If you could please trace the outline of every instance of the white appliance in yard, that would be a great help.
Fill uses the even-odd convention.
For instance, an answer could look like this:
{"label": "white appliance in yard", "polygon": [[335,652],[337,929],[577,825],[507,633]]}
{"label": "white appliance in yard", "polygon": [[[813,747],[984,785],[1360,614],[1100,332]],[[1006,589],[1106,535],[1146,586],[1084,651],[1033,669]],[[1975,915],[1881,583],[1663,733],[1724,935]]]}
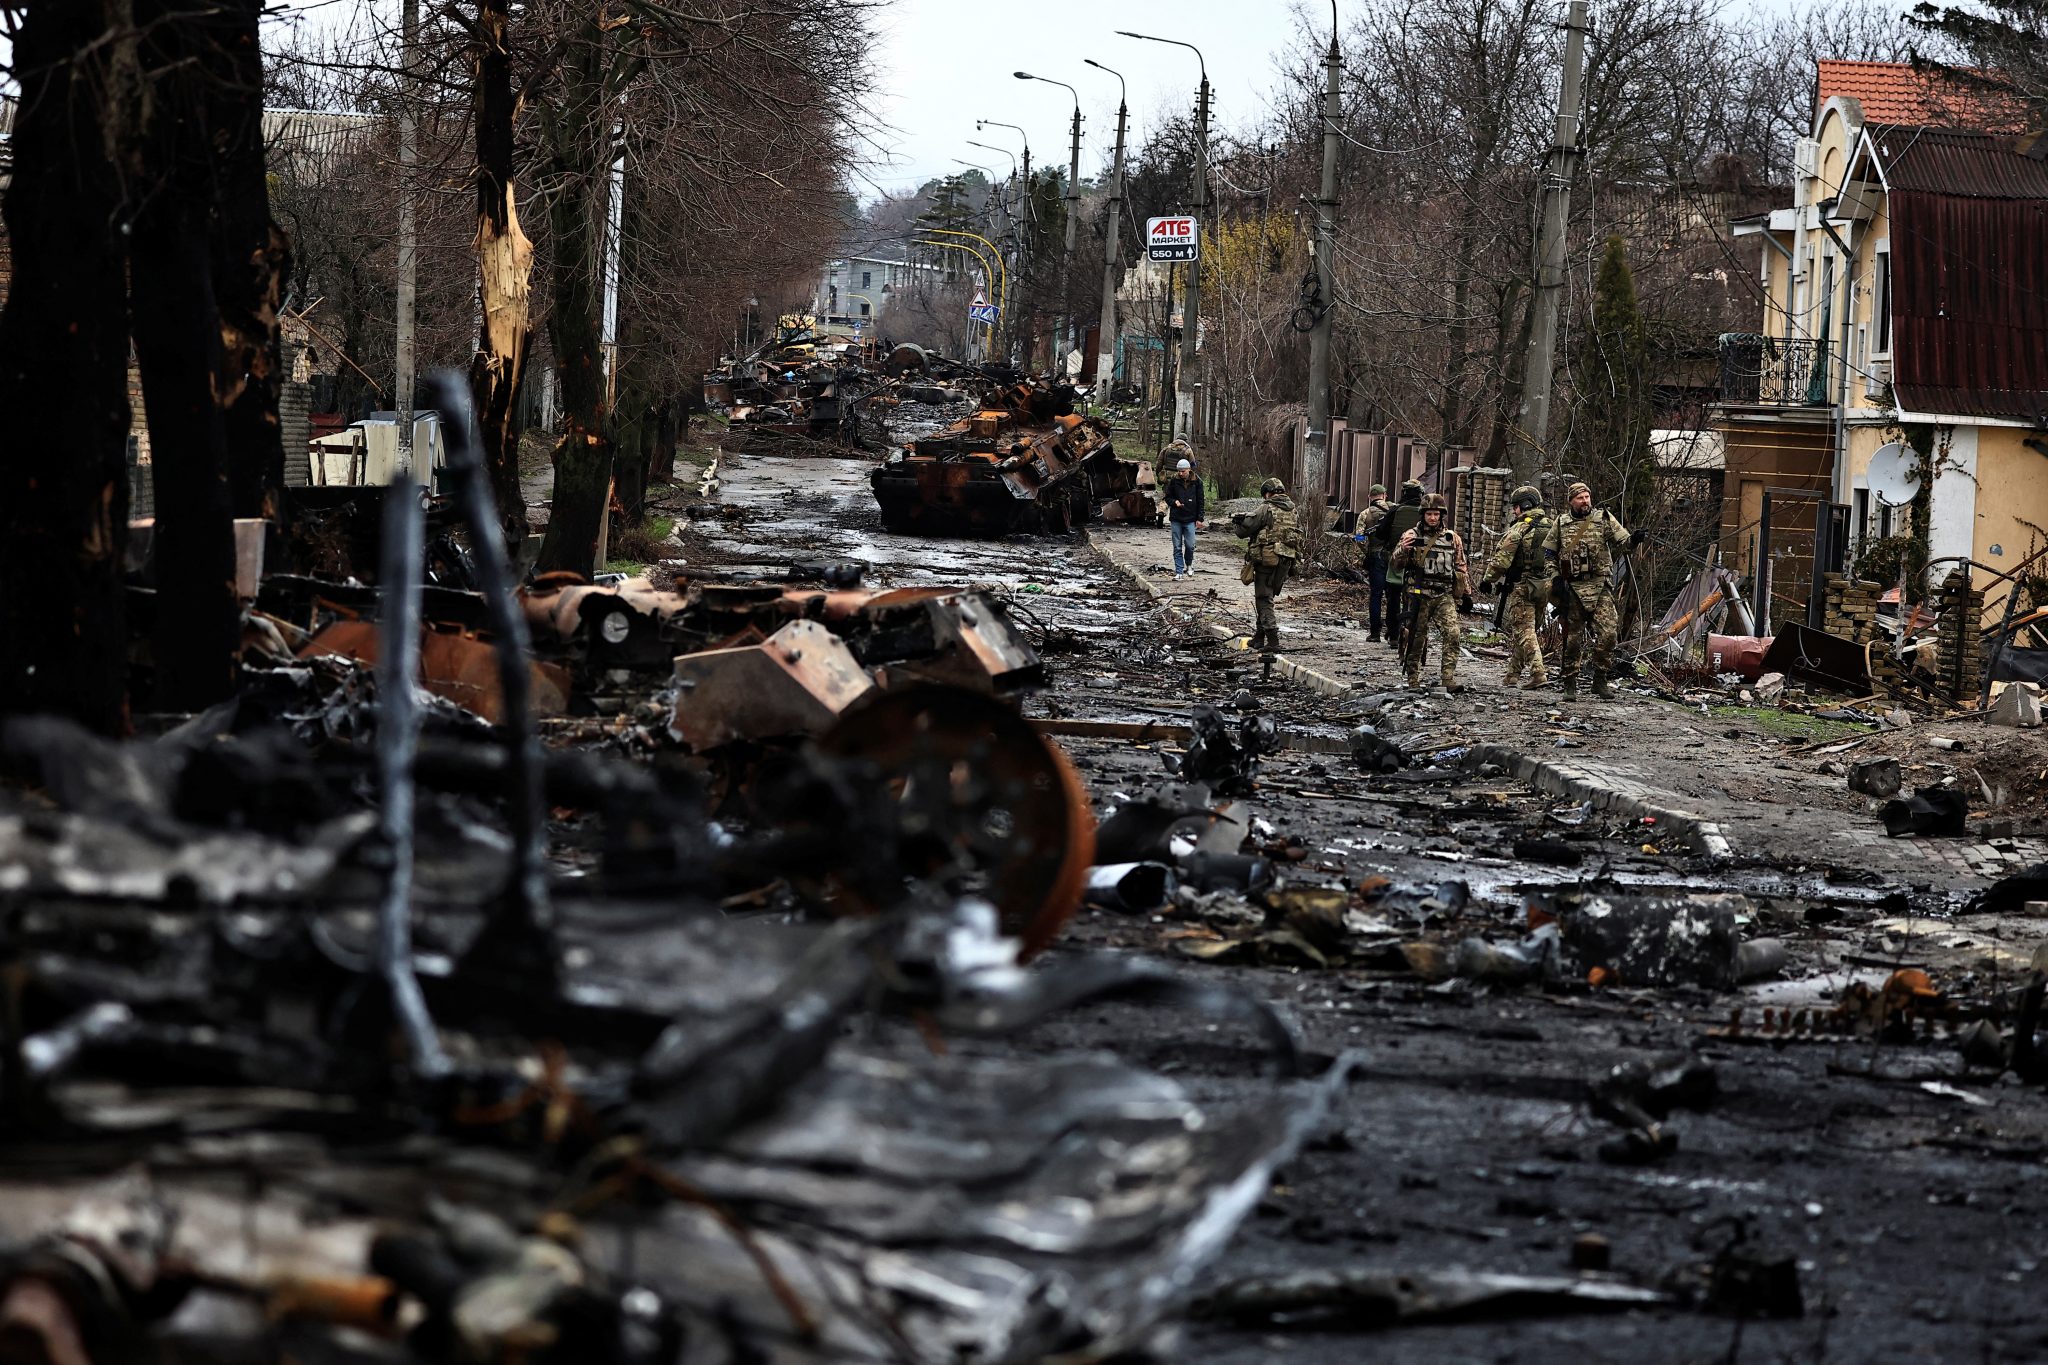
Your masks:
{"label": "white appliance in yard", "polygon": [[[397,468],[399,428],[395,412],[377,412],[338,432],[310,441],[311,483],[315,486],[387,486]],[[417,480],[433,488],[446,459],[436,412],[417,412],[414,419],[414,473]]]}

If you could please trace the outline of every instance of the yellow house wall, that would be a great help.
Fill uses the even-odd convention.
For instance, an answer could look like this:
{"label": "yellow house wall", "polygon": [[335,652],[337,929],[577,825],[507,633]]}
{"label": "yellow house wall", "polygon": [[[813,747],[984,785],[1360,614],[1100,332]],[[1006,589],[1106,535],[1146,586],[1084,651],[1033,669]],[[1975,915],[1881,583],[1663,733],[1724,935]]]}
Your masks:
{"label": "yellow house wall", "polygon": [[[2022,444],[2030,432],[2016,428],[1984,427],[1977,428],[1977,490],[1973,556],[1980,562],[2009,571],[2017,567],[2025,557],[2048,542],[2048,457]],[[1985,586],[1985,575],[1978,574],[1979,586]],[[2001,588],[1991,595],[2003,599]]]}

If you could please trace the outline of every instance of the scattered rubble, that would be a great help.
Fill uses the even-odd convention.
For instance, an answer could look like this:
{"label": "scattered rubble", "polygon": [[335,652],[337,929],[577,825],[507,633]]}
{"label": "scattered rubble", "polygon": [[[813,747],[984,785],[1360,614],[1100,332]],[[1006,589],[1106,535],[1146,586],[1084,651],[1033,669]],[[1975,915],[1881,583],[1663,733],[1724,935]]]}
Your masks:
{"label": "scattered rubble", "polygon": [[1157,522],[1162,515],[1148,468],[1116,457],[1107,423],[1075,413],[1075,392],[1069,387],[1021,382],[988,393],[979,409],[934,434],[912,441],[872,471],[872,485],[886,528],[925,535],[1004,535],[1016,532],[1065,532],[1094,519]]}

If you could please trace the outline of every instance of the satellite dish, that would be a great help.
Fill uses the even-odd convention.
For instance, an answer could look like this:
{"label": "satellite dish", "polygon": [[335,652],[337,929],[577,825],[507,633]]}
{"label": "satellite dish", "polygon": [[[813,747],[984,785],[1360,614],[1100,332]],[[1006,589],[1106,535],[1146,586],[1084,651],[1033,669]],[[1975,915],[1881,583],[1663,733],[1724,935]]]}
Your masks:
{"label": "satellite dish", "polygon": [[1895,507],[1910,503],[1920,490],[1916,466],[1918,462],[1911,448],[1900,442],[1889,442],[1874,452],[1866,471],[1866,483],[1870,491],[1884,503]]}

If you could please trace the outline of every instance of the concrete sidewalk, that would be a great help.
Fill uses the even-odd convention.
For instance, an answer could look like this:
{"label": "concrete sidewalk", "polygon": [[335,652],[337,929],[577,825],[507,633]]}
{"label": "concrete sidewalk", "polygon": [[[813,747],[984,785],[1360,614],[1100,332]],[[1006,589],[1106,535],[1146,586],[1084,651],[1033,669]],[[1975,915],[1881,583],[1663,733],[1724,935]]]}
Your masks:
{"label": "concrete sidewalk", "polygon": [[[1360,699],[1397,691],[1381,723],[1392,731],[1421,728],[1467,744],[1467,763],[1492,762],[1541,790],[1625,815],[1648,816],[1679,833],[1699,853],[1857,874],[1868,870],[1931,888],[1975,886],[2048,858],[2048,839],[1986,834],[1987,821],[1973,812],[1969,837],[1887,839],[1869,799],[1847,791],[1842,775],[1819,771],[1828,756],[1787,743],[1744,718],[1711,714],[1658,698],[1623,681],[1616,702],[1601,702],[1586,692],[1568,705],[1556,685],[1535,694],[1498,685],[1507,658],[1484,615],[1464,619],[1467,635],[1458,696],[1403,692],[1404,674],[1392,650],[1367,636],[1365,590],[1327,577],[1295,581],[1278,601],[1282,646],[1275,673],[1319,692]],[[1180,621],[1242,644],[1253,626],[1253,593],[1239,578],[1242,544],[1223,527],[1200,533],[1193,577],[1174,581],[1168,530],[1113,525],[1090,527],[1089,540],[1097,552]],[[1969,755],[1935,753],[1917,782],[1933,782],[1947,761],[1970,787]],[[1432,658],[1424,674],[1433,683],[1437,665]]]}

